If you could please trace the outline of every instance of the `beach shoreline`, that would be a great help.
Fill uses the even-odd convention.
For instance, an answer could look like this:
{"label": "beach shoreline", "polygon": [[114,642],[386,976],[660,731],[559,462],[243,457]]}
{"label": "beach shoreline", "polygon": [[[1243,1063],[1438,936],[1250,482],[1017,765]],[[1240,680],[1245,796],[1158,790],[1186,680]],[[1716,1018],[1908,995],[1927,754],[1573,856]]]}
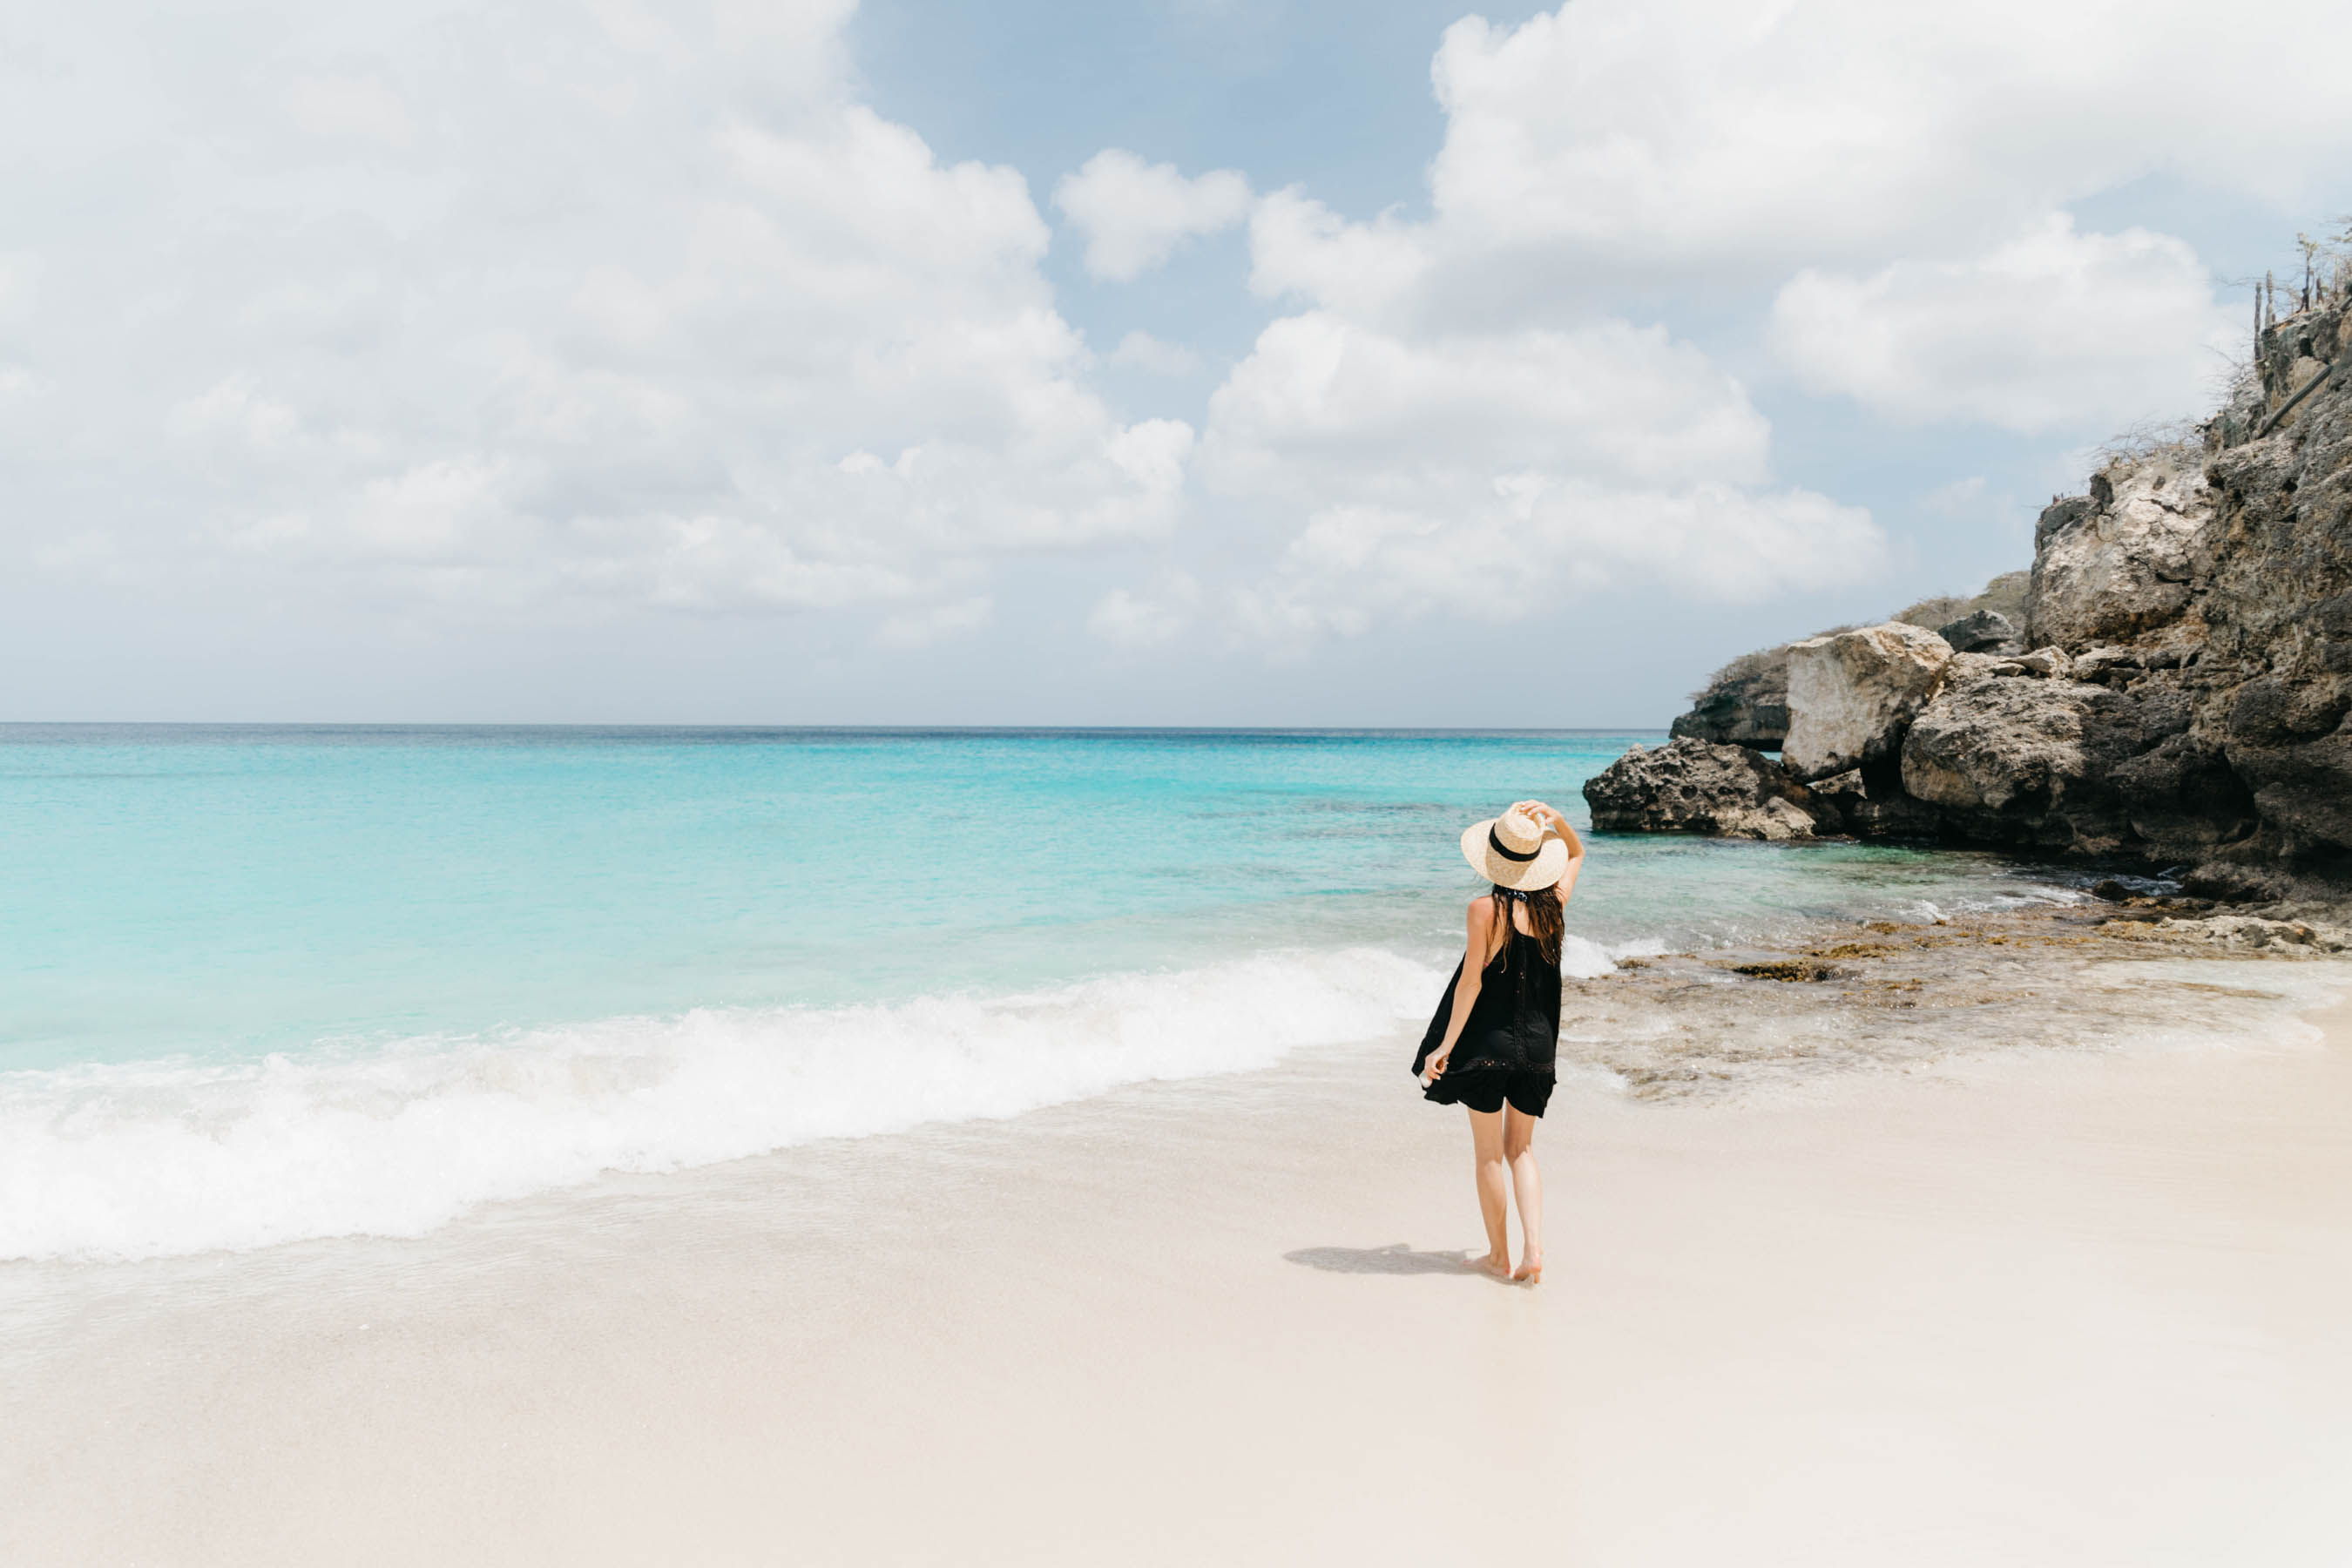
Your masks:
{"label": "beach shoreline", "polygon": [[1540,1135],[1551,1218],[1547,1283],[1534,1290],[1488,1283],[1454,1263],[1476,1235],[1461,1118],[1412,1094],[1404,1039],[1305,1053],[1271,1070],[1132,1087],[1007,1121],[945,1124],[492,1206],[415,1241],[352,1239],[117,1266],[15,1265],[0,1274],[9,1424],[0,1440],[0,1555],[14,1563],[1458,1562],[1469,1530],[1564,1563],[2336,1563],[2352,1545],[2330,1499],[2352,1456],[2352,1334],[2336,1310],[2352,1287],[2352,1007],[2240,1046],[1992,1054],[1823,1079],[1801,1092],[1656,1104],[1570,1079]]}

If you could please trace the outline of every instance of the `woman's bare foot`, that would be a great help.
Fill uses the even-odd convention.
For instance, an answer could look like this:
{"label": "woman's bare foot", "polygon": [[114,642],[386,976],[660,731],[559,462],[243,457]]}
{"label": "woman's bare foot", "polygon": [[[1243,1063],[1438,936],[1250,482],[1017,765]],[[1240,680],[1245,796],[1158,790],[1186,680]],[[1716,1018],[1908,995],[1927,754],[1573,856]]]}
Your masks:
{"label": "woman's bare foot", "polygon": [[1498,1256],[1493,1255],[1476,1256],[1465,1252],[1465,1264],[1471,1268],[1498,1279],[1508,1279],[1512,1277],[1507,1255]]}
{"label": "woman's bare foot", "polygon": [[1542,1253],[1536,1251],[1525,1256],[1518,1268],[1509,1276],[1512,1279],[1532,1285],[1540,1282],[1543,1268]]}

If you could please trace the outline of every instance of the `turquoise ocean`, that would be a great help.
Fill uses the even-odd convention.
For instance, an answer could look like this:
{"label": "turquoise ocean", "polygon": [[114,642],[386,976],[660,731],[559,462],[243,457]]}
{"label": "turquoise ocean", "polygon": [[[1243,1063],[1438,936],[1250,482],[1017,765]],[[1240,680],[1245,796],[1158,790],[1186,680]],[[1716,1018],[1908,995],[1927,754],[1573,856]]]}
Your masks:
{"label": "turquoise ocean", "polygon": [[[149,1258],[347,1234],[419,1235],[478,1204],[583,1183],[604,1171],[658,1172],[942,1120],[1004,1116],[1139,1081],[1257,1068],[1307,1046],[1385,1047],[1425,1020],[1460,944],[1461,903],[1480,887],[1454,845],[1465,824],[1532,795],[1584,822],[1580,782],[1650,733],[1501,733],[0,725],[0,1259]],[[1598,837],[1570,915],[1569,972],[1595,975],[1626,954],[1761,942],[1824,919],[1903,916],[2067,895],[2061,873],[1944,850]]]}

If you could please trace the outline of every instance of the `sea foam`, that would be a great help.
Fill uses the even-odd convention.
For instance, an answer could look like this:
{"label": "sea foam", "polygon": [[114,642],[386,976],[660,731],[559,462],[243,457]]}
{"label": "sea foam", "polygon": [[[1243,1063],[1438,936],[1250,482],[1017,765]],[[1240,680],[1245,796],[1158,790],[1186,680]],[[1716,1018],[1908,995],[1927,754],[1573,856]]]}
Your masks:
{"label": "sea foam", "polygon": [[234,1066],[162,1061],[0,1074],[0,1258],[135,1259],[344,1235],[420,1236],[477,1205],[584,1183],[604,1171],[656,1173],[742,1157],[814,1139],[888,1133],[929,1121],[1004,1117],[1136,1082],[1262,1068],[1298,1047],[1375,1038],[1427,1016],[1444,973],[1382,949],[1251,957],[1181,972],[1109,976],[1020,995],[934,995],[867,1007],[697,1010],[670,1017],[620,1017],[578,1026],[320,1048]]}

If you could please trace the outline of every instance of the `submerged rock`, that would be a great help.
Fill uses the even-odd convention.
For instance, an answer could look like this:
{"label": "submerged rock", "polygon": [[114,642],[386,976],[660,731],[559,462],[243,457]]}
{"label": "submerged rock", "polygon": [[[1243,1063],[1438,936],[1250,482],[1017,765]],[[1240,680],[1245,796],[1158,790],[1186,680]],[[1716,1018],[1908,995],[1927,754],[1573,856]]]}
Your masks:
{"label": "submerged rock", "polygon": [[1789,682],[1791,721],[1783,750],[1783,760],[1794,778],[1807,782],[1859,768],[1866,777],[1895,761],[1911,721],[1936,690],[1953,655],[1949,645],[1934,633],[1902,622],[1888,623],[1802,641],[1790,647]]}
{"label": "submerged rock", "polygon": [[1582,785],[1595,828],[1605,831],[1674,831],[1769,840],[1806,839],[1837,828],[1835,815],[1777,763],[1748,748],[1685,738],[1654,750],[1636,746]]}
{"label": "submerged rock", "polygon": [[2337,953],[2352,951],[2352,930],[2324,924],[2227,915],[2200,919],[2165,918],[2157,926],[2164,934],[2200,939],[2234,949],[2255,952]]}

